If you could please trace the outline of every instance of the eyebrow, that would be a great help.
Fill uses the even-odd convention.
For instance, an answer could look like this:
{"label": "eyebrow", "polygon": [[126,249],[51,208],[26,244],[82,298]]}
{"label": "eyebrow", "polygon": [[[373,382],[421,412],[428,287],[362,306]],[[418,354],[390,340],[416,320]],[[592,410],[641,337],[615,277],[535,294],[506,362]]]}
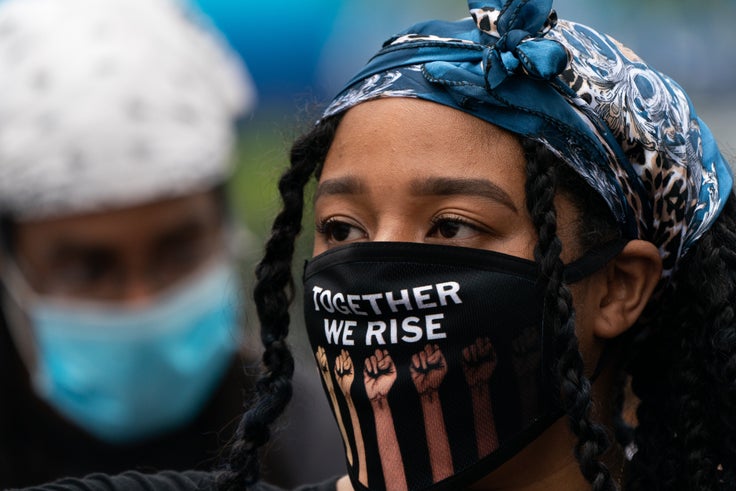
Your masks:
{"label": "eyebrow", "polygon": [[486,198],[497,202],[507,207],[518,214],[518,210],[510,196],[501,187],[490,181],[483,179],[442,177],[430,177],[416,180],[411,183],[413,193],[420,195],[434,195],[438,196],[465,195],[476,196]]}
{"label": "eyebrow", "polygon": [[320,182],[315,192],[313,200],[316,201],[320,196],[327,195],[355,194],[359,194],[363,192],[364,188],[360,181],[356,178],[348,176],[339,178],[325,180]]}
{"label": "eyebrow", "polygon": [[118,254],[114,247],[107,245],[65,242],[58,245],[49,255],[52,264],[56,264],[71,261],[87,260],[92,259],[98,264],[102,262],[112,264],[118,260]]}
{"label": "eyebrow", "polygon": [[[465,195],[483,197],[498,202],[518,214],[518,210],[510,196],[501,187],[490,181],[484,179],[439,177],[429,177],[415,180],[410,183],[413,194],[423,196],[440,196]],[[323,181],[319,184],[314,196],[314,202],[322,195],[360,194],[366,190],[358,178],[348,176]]]}

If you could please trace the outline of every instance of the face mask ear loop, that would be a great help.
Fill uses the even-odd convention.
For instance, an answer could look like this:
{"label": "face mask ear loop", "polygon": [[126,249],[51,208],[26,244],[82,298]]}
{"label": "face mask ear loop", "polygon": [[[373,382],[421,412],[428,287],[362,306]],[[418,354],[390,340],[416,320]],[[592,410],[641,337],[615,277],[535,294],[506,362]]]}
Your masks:
{"label": "face mask ear loop", "polygon": [[15,261],[8,252],[1,252],[2,269],[0,276],[0,309],[5,317],[6,327],[18,353],[26,368],[31,374],[35,373],[38,356],[37,340],[28,313],[31,306],[37,295],[28,282]]}
{"label": "face mask ear loop", "polygon": [[568,284],[574,283],[594,273],[600,269],[620,253],[629,241],[628,239],[617,239],[592,248],[582,256],[565,266],[563,274],[563,281]]}
{"label": "face mask ear loop", "polygon": [[[628,239],[617,239],[592,248],[581,257],[565,266],[563,276],[565,283],[574,283],[594,273],[603,267],[612,259],[620,253],[629,241]],[[592,375],[588,378],[591,384],[598,378],[610,359],[611,350],[610,343],[606,343],[603,348]]]}

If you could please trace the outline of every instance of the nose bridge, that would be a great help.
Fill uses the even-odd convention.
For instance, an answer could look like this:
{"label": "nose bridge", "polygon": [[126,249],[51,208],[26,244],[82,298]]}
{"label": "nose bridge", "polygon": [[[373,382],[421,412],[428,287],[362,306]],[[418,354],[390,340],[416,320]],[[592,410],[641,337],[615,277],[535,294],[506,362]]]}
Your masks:
{"label": "nose bridge", "polygon": [[120,279],[122,283],[120,291],[121,301],[128,304],[138,305],[147,303],[158,293],[160,286],[156,282],[156,276],[151,269],[151,265],[147,260],[145,251],[137,248],[131,248],[126,255],[123,264],[124,271]]}
{"label": "nose bridge", "polygon": [[149,279],[138,277],[129,277],[126,282],[123,292],[123,296],[122,301],[127,304],[140,305],[148,303],[153,297],[157,290]]}
{"label": "nose bridge", "polygon": [[395,211],[383,214],[381,218],[378,222],[376,233],[372,239],[373,241],[382,242],[423,242],[426,232],[419,222],[420,218],[415,214],[409,213],[400,213]]}

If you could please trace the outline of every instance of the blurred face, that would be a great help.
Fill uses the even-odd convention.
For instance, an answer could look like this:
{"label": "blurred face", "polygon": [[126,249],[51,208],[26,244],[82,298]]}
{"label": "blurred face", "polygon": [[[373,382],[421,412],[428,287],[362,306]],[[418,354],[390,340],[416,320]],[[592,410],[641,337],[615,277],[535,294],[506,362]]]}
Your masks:
{"label": "blurred face", "polygon": [[83,300],[97,300],[130,303],[144,303],[158,293],[180,282],[202,265],[223,247],[223,216],[215,194],[211,191],[119,210],[18,223],[16,227],[15,256],[21,270],[32,288],[40,294]]}

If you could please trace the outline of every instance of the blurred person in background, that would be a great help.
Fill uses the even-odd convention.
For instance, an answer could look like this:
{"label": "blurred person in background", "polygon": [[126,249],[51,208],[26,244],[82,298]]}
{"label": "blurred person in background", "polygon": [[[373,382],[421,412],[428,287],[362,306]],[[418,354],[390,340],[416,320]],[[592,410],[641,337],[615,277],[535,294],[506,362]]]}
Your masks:
{"label": "blurred person in background", "polygon": [[[243,295],[233,243],[237,228],[225,193],[239,121],[253,109],[252,81],[239,58],[193,8],[167,0],[10,0],[0,3],[0,272],[0,487],[25,486],[65,476],[135,468],[143,471],[211,467],[222,443],[228,439],[250,383],[242,367],[254,362],[243,357]],[[288,484],[304,477],[284,446],[271,454],[273,481]]]}

